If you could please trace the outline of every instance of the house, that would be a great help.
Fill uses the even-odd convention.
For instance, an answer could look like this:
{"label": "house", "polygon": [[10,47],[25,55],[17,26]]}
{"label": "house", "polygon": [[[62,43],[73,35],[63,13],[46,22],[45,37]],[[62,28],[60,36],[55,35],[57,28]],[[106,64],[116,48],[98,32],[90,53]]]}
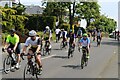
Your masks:
{"label": "house", "polygon": [[26,9],[24,13],[26,13],[30,15],[35,14],[42,14],[44,9],[46,8],[34,5],[28,5],[30,6],[26,6]]}
{"label": "house", "polygon": [[0,6],[3,6],[4,8],[5,4],[8,4],[9,7],[12,7],[12,3],[16,1],[14,0],[0,0]]}

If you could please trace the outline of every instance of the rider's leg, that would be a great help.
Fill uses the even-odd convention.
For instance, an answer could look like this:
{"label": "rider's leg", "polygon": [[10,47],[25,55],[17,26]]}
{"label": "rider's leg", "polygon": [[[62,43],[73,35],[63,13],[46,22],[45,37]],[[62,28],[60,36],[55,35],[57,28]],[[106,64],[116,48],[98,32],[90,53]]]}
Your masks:
{"label": "rider's leg", "polygon": [[[28,55],[27,57],[28,61],[28,64],[31,64],[29,63],[32,57],[30,56],[32,55]],[[28,54],[33,54],[33,53],[32,49],[29,49],[28,52]]]}
{"label": "rider's leg", "polygon": [[89,58],[89,52],[88,48],[86,48],[87,52],[87,58]]}
{"label": "rider's leg", "polygon": [[20,53],[21,47],[19,43],[16,49],[16,54],[17,52],[16,56],[17,54],[17,59],[16,62],[17,60],[16,68],[19,68],[20,60],[21,62]]}
{"label": "rider's leg", "polygon": [[40,68],[42,67],[42,65],[41,56],[39,52],[36,58],[37,60],[37,62]]}
{"label": "rider's leg", "polygon": [[39,52],[36,58],[37,59],[37,63],[39,66],[39,70],[38,74],[42,74],[42,67],[41,56]]}

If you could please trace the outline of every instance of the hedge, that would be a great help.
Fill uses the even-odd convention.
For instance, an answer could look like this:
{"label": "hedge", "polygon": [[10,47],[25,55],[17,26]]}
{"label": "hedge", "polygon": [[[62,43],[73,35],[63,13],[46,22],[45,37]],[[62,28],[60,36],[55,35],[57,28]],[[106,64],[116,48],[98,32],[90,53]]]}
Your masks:
{"label": "hedge", "polygon": [[46,16],[32,15],[34,16],[30,16],[29,15],[28,20],[26,23],[25,29],[26,27],[28,30],[32,30],[32,29],[40,31],[43,31],[47,25],[48,27],[49,25],[50,29],[55,29],[56,19],[56,17],[54,16]]}

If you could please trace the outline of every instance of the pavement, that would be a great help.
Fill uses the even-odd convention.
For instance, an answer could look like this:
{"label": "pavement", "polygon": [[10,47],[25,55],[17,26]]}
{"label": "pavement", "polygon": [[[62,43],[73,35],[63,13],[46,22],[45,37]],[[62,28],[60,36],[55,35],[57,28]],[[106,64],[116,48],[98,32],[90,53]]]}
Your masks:
{"label": "pavement", "polygon": [[[81,69],[80,65],[80,61],[82,54],[77,50],[77,46],[75,49],[74,55],[73,58],[67,59],[68,49],[66,49],[60,50],[60,42],[58,43],[52,42],[52,50],[51,55],[43,57],[42,56],[43,71],[42,76],[41,74],[40,78],[118,78],[118,42],[116,40],[108,38],[103,38],[102,42],[100,47],[97,47],[97,43],[92,41],[91,47],[90,50],[90,58],[88,64],[88,66],[82,69]],[[8,74],[4,74],[6,73],[1,72],[2,74],[2,78],[23,78],[23,73],[25,65],[28,62],[25,60],[21,62],[21,66],[19,70],[16,70],[15,72],[11,72]],[[3,61],[6,56],[6,54],[0,54],[1,55],[2,55],[1,61]],[[2,65],[0,68],[2,71]],[[1,65],[3,62],[0,63]]]}

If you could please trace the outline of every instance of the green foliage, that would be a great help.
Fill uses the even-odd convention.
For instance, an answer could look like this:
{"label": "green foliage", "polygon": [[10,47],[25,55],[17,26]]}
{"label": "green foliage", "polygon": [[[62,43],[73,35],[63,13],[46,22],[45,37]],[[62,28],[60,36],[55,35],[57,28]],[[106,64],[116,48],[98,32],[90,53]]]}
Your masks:
{"label": "green foliage", "polygon": [[94,19],[100,15],[100,7],[97,2],[81,2],[77,4],[76,7],[76,13],[79,14],[79,17],[82,18],[86,19],[87,23],[87,28],[90,24],[90,20],[93,18]]}
{"label": "green foliage", "polygon": [[92,31],[97,28],[94,26],[90,26],[86,28],[88,29],[86,30],[91,31],[92,29]]}
{"label": "green foliage", "polygon": [[2,24],[3,33],[4,32],[6,32],[10,30],[11,28],[15,28],[17,30],[21,30],[21,32],[24,28],[25,24],[24,21],[28,18],[23,15],[16,15],[17,11],[13,9],[9,8],[6,8],[0,7],[2,12],[2,22],[0,24]]}
{"label": "green foliage", "polygon": [[70,29],[70,24],[69,24],[64,23],[60,25],[59,28],[61,29],[65,29],[67,31],[71,30]]}
{"label": "green foliage", "polygon": [[54,16],[44,16],[34,15],[32,16],[27,17],[30,19],[25,23],[27,23],[26,26],[26,28],[30,30],[35,29],[33,30],[43,31],[47,25],[48,27],[49,25],[50,29],[55,29],[56,17]]}
{"label": "green foliage", "polygon": [[18,15],[22,15],[22,14],[25,10],[26,9],[24,5],[20,3],[16,4],[15,2],[12,8],[13,9],[17,11],[16,15],[17,14]]}
{"label": "green foliage", "polygon": [[98,16],[100,17],[96,19],[91,25],[95,26],[96,28],[100,28],[101,29],[105,32],[109,32],[110,34],[114,29],[115,31],[115,29],[117,25],[116,21],[113,19],[107,17],[103,15],[100,15],[102,16]]}

